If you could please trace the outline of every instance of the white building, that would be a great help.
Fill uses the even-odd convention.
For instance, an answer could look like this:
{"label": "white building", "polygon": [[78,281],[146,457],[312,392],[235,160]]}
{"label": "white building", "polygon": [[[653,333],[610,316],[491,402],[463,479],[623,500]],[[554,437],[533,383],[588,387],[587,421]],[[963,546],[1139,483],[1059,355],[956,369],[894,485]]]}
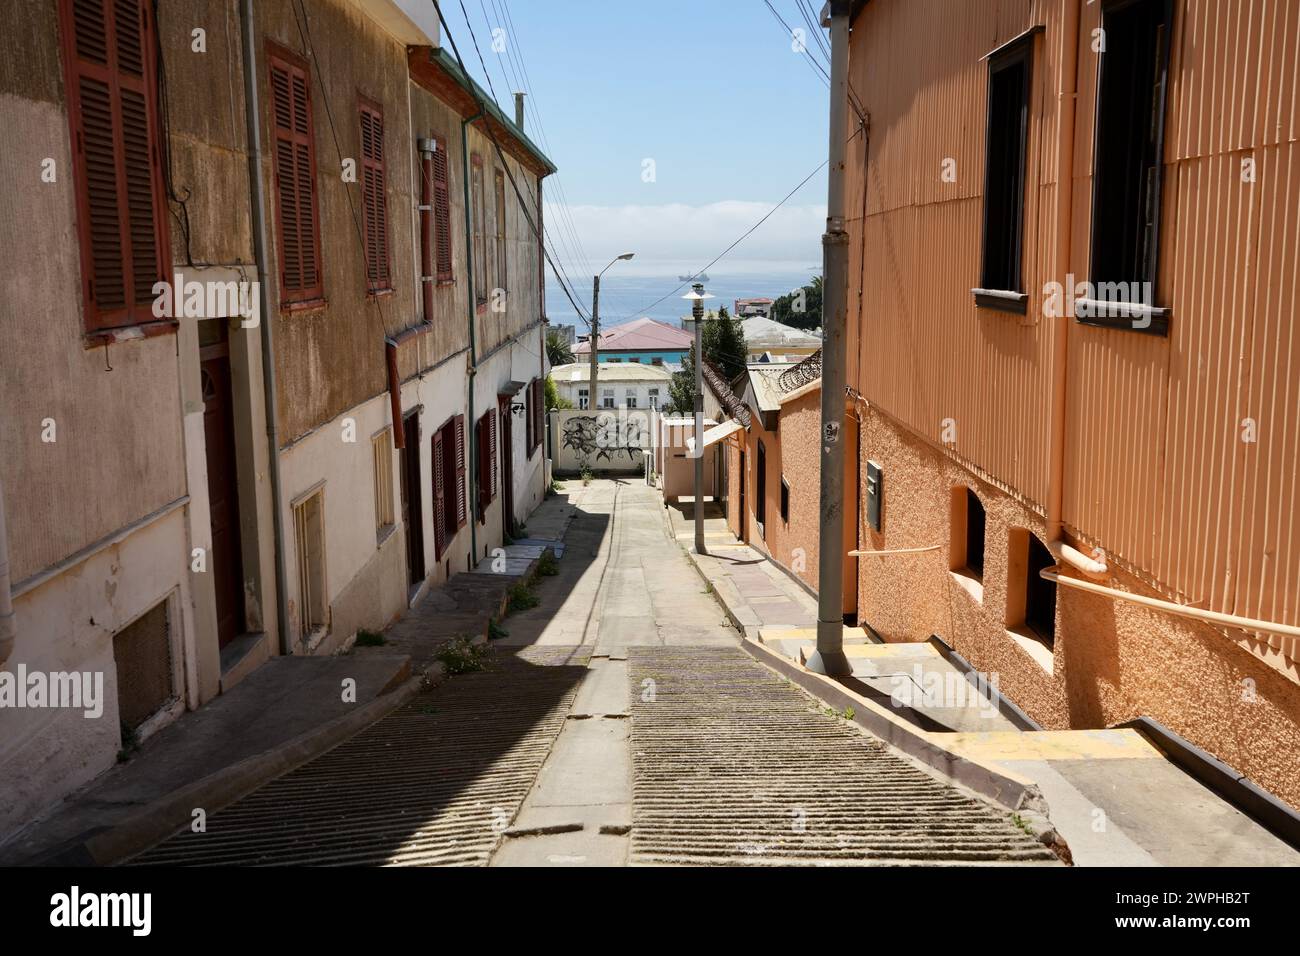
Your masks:
{"label": "white building", "polygon": [[[593,407],[604,408],[658,408],[668,403],[671,374],[665,367],[636,363],[600,363],[597,382],[599,393]],[[561,397],[570,401],[575,409],[593,408],[589,387],[590,363],[575,363],[552,367],[551,376]]]}

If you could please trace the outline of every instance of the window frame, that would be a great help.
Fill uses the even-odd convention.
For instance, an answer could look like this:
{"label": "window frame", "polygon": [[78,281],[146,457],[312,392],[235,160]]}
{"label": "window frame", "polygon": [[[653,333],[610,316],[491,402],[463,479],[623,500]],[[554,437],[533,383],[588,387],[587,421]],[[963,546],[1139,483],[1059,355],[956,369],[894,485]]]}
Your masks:
{"label": "window frame", "polygon": [[[362,94],[358,94],[358,153],[360,160],[364,263],[367,294],[373,295],[393,292],[390,233],[388,226],[386,158],[384,151],[385,120],[382,104]],[[364,126],[368,116],[373,129],[376,120],[380,129],[378,157],[366,156]],[[379,203],[376,209],[376,225],[372,226],[366,179],[368,172],[378,176],[379,184]],[[374,252],[378,273],[375,278],[371,277],[372,244],[378,245]],[[372,235],[372,228],[379,234]]]}
{"label": "window frame", "polygon": [[[1023,314],[1027,312],[1028,297],[1024,275],[1024,248],[1030,111],[1033,87],[1034,41],[1038,31],[1033,30],[1013,40],[989,55],[986,100],[985,175],[982,208],[980,286],[972,291],[979,306]],[[1010,271],[1014,276],[1013,288],[1006,288],[1003,281],[991,282],[990,270],[991,232],[992,226],[990,197],[996,172],[993,154],[999,136],[994,124],[994,89],[998,74],[1023,64],[1024,78],[1021,88],[1021,104],[1019,128],[1013,137],[1018,141],[1014,171],[1014,198],[1009,216],[1013,235]]]}
{"label": "window frame", "polygon": [[[318,306],[324,303],[323,251],[320,238],[320,210],[311,72],[308,62],[296,53],[268,39],[266,43],[268,82],[266,93],[266,107],[268,114],[267,133],[270,140],[272,177],[276,200],[274,204],[278,294],[281,311],[290,311]],[[308,152],[312,225],[311,240],[316,271],[316,281],[313,285],[290,289],[285,280],[285,253],[283,211],[283,185],[280,180],[276,154],[280,138],[280,128],[276,122],[273,77],[278,64],[290,72],[295,71],[302,73],[305,91],[306,132],[301,135],[292,130],[289,142],[297,142],[294,137],[301,136]]]}
{"label": "window frame", "polygon": [[[153,313],[154,295],[142,304],[134,300],[136,271],[132,246],[129,203],[123,202],[127,191],[124,129],[122,119],[122,71],[117,64],[116,23],[112,6],[105,0],[99,6],[104,18],[105,64],[99,64],[79,56],[76,39],[76,22],[72,0],[59,0],[57,14],[74,185],[82,306],[82,322],[88,346],[114,340],[121,329],[140,328],[147,335],[174,331],[179,323],[173,318],[158,319]],[[122,265],[123,306],[101,310],[95,296],[95,248],[91,216],[90,185],[86,157],[84,112],[80,81],[83,76],[108,87],[114,154],[118,251]],[[141,57],[141,76],[127,88],[144,98],[147,145],[150,169],[151,221],[155,251],[155,277],[151,288],[159,281],[174,283],[168,219],[168,201],[162,165],[169,146],[161,126],[157,66],[158,30],[151,3],[139,0]]]}
{"label": "window frame", "polygon": [[494,237],[495,249],[494,253],[497,288],[503,291],[508,291],[507,209],[504,172],[499,168],[494,170],[494,196],[495,212],[494,221],[495,233]]}
{"label": "window frame", "polygon": [[450,174],[450,161],[445,139],[435,133],[434,137],[435,145],[432,162],[433,174],[432,189],[433,213],[432,232],[433,236],[435,275],[438,287],[455,283],[453,241],[451,229]]}
{"label": "window frame", "polygon": [[484,163],[481,155],[473,152],[471,159],[470,185],[472,234],[471,241],[473,264],[471,275],[477,311],[485,311],[488,298],[486,293],[487,277],[487,256]]}
{"label": "window frame", "polygon": [[[1168,89],[1176,6],[1172,0],[1101,0],[1098,25],[1108,38],[1107,18],[1134,6],[1145,4],[1160,5],[1163,18],[1164,34],[1157,52],[1156,65],[1159,89],[1158,125],[1153,146],[1156,173],[1148,201],[1152,211],[1153,247],[1147,273],[1136,280],[1150,284],[1153,301],[1149,303],[1117,303],[1088,299],[1076,302],[1074,318],[1080,323],[1163,336],[1168,335],[1169,309],[1156,305],[1160,262],[1165,170],[1165,139],[1168,126]],[[1103,284],[1133,281],[1127,278],[1100,276],[1097,271],[1097,250],[1102,241],[1098,231],[1099,213],[1105,204],[1099,184],[1102,151],[1112,127],[1103,123],[1103,94],[1105,90],[1107,53],[1104,49],[1097,59],[1094,88],[1088,275],[1094,293]]]}

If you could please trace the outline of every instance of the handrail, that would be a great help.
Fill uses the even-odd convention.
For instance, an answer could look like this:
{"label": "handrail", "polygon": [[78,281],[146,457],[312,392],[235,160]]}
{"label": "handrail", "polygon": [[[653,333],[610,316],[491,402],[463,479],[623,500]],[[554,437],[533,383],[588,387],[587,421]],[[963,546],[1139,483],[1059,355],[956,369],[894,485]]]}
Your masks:
{"label": "handrail", "polygon": [[1039,572],[1043,579],[1077,589],[1130,602],[1180,616],[1244,630],[1300,638],[1300,627],[1201,609],[1100,585],[1074,578],[1062,577],[1054,568],[1045,568]]}

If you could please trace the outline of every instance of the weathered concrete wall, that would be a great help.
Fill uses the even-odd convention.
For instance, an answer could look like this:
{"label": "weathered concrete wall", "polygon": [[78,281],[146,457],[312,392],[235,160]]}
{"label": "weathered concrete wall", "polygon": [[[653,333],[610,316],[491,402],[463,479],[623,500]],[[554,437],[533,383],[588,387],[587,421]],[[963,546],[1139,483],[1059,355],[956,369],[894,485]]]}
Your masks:
{"label": "weathered concrete wall", "polygon": [[[964,469],[881,413],[863,408],[862,470],[869,457],[883,466],[883,532],[864,531],[863,548],[945,547],[938,552],[891,559],[864,558],[857,588],[863,619],[890,641],[921,641],[936,632],[982,671],[998,675],[1000,689],[1048,729],[1102,727],[1143,715],[1154,717],[1296,806],[1300,801],[1300,687],[1218,629],[1121,602],[1058,588],[1055,651],[1041,664],[1026,643],[1031,639],[1007,629],[1009,535],[1017,527],[1043,538],[1042,517]],[[983,585],[949,571],[949,501],[952,487],[971,486],[987,510]],[[1151,588],[1120,572],[1111,585],[1155,597]]]}
{"label": "weathered concrete wall", "polygon": [[574,409],[551,412],[553,434],[556,438],[554,467],[557,474],[577,475],[587,468],[594,474],[639,474],[644,472],[646,453],[650,451],[652,439],[650,413],[645,410],[582,411]]}

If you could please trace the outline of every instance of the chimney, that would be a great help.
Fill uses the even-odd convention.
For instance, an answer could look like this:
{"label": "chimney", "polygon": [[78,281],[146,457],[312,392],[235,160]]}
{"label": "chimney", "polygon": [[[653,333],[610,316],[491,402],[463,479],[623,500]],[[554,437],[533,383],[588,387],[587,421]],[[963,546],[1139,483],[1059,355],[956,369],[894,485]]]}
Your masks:
{"label": "chimney", "polygon": [[526,94],[523,92],[514,92],[515,102],[515,123],[518,129],[522,132],[525,124],[524,111],[524,99]]}

